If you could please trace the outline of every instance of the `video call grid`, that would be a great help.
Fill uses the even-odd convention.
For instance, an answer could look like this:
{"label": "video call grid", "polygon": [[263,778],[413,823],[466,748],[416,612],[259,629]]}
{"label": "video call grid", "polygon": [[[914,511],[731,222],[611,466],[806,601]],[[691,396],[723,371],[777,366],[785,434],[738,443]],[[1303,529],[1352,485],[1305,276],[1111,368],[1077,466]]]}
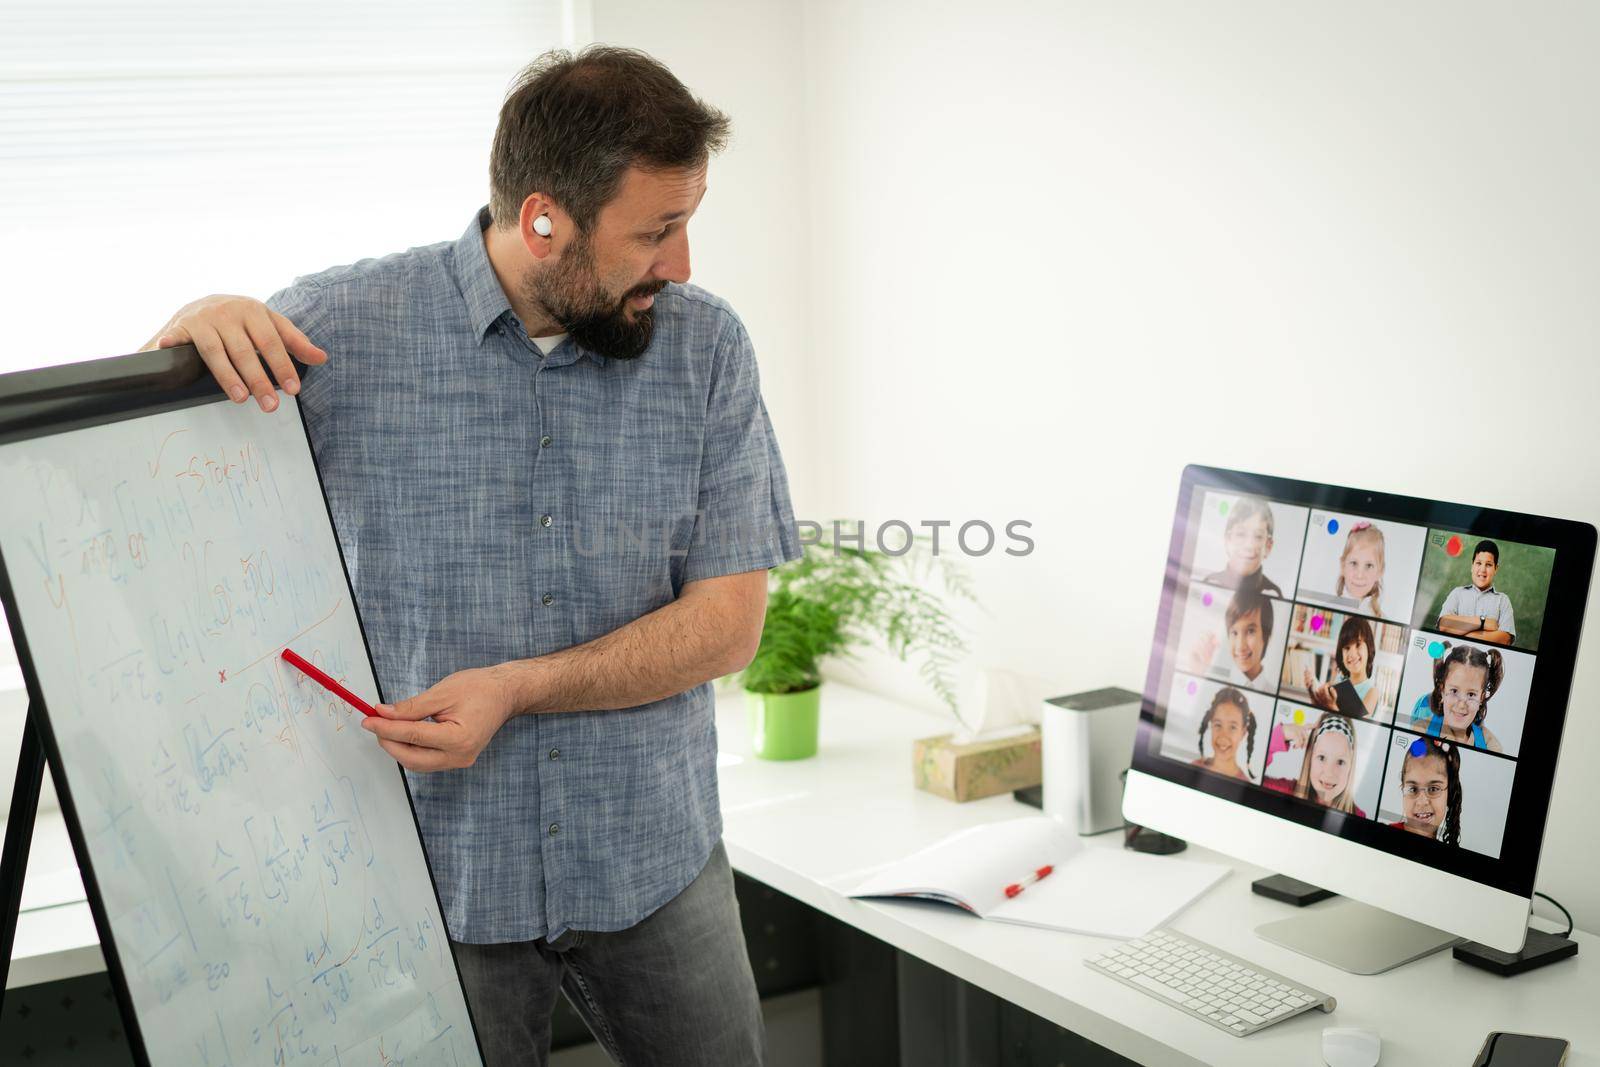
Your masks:
{"label": "video call grid", "polygon": [[[1392,766],[1398,772],[1398,763],[1394,763],[1395,737],[1400,734],[1415,739],[1430,736],[1411,725],[1411,709],[1401,707],[1401,694],[1407,692],[1408,672],[1422,667],[1410,663],[1409,651],[1414,634],[1420,634],[1446,641],[1475,643],[1459,635],[1450,634],[1438,629],[1410,625],[1424,611],[1422,581],[1426,568],[1425,552],[1417,559],[1411,584],[1410,612],[1401,620],[1360,611],[1363,602],[1358,602],[1355,608],[1336,606],[1301,599],[1313,523],[1320,515],[1324,522],[1330,509],[1318,509],[1303,505],[1284,504],[1305,514],[1303,527],[1299,532],[1297,555],[1291,595],[1266,597],[1272,602],[1278,627],[1289,628],[1297,607],[1364,619],[1378,633],[1378,626],[1394,626],[1400,630],[1399,652],[1401,664],[1394,688],[1394,705],[1386,722],[1369,716],[1358,720],[1364,729],[1380,731],[1377,746],[1383,753],[1382,769],[1377,780],[1380,801]],[[1285,694],[1284,667],[1290,653],[1290,642],[1284,639],[1271,662],[1263,658],[1261,671],[1256,680],[1276,679],[1270,688],[1232,680],[1223,683],[1272,701],[1266,736],[1268,745],[1286,704],[1298,704],[1308,711],[1344,714]],[[1199,524],[1191,515],[1191,535],[1186,546],[1182,583],[1176,603],[1187,606],[1190,594],[1197,585],[1230,596],[1235,590],[1210,583],[1199,577],[1195,557],[1200,547]],[[1456,742],[1460,751],[1516,764],[1518,756],[1512,753],[1494,751]],[[1388,525],[1422,533],[1425,545],[1432,535],[1450,533],[1419,525],[1382,520]],[[1170,678],[1189,678],[1196,682],[1217,682],[1215,678],[1192,674],[1175,665]],[[1203,508],[1214,498],[1233,494],[1205,493],[1199,506]],[[1379,802],[1374,802],[1373,810],[1364,816],[1374,822],[1380,819]],[[1528,652],[1529,683],[1537,658]],[[1180,623],[1178,647],[1188,638]],[[1519,643],[1508,646],[1512,651],[1527,652]],[[1432,668],[1428,666],[1428,689],[1432,687]],[[1265,778],[1253,784],[1258,788],[1265,788]],[[1471,551],[1472,544],[1466,544],[1462,551]],[[1372,650],[1373,660],[1377,658],[1377,650]]]}

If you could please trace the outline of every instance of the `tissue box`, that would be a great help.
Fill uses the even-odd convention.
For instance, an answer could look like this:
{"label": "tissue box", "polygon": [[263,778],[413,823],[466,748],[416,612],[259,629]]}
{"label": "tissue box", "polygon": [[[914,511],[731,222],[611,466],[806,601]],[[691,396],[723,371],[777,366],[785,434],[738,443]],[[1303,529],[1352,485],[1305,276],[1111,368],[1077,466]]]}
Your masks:
{"label": "tissue box", "polygon": [[993,739],[976,739],[956,744],[953,733],[915,740],[913,750],[913,776],[916,787],[959,802],[979,799],[1042,784],[1041,734],[1036,727],[1023,732]]}

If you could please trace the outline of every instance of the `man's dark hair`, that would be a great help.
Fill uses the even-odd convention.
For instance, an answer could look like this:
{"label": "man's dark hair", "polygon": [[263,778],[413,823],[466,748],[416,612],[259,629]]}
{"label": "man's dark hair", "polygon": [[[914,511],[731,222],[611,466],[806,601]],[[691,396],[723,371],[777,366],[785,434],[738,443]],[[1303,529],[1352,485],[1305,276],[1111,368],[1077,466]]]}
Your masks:
{"label": "man's dark hair", "polygon": [[626,170],[636,165],[650,170],[699,167],[727,144],[729,117],[694,97],[664,64],[637,50],[596,45],[573,54],[563,50],[547,51],[526,67],[515,80],[501,109],[490,160],[491,214],[497,228],[515,227],[523,201],[535,191],[548,195],[585,231],[590,231],[602,207],[617,194]]}
{"label": "man's dark hair", "polygon": [[1498,546],[1493,540],[1482,540],[1475,546],[1472,556],[1474,560],[1477,554],[1487,552],[1491,555],[1497,567],[1499,563],[1499,551]]}

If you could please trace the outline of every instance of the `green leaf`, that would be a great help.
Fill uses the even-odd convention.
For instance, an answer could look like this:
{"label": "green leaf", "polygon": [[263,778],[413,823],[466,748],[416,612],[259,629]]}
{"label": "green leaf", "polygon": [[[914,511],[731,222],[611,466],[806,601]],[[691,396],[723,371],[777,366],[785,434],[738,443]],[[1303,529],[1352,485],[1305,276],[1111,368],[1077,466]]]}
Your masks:
{"label": "green leaf", "polygon": [[903,661],[920,655],[919,674],[944,704],[956,711],[953,672],[966,645],[940,598],[922,586],[938,570],[945,595],[976,603],[972,582],[963,569],[945,557],[933,555],[928,537],[918,537],[901,557],[823,542],[805,545],[801,556],[770,571],[768,605],[761,639],[754,659],[737,678],[745,688],[764,693],[797,692],[821,683],[821,661],[829,657],[853,659],[855,650],[876,644]]}

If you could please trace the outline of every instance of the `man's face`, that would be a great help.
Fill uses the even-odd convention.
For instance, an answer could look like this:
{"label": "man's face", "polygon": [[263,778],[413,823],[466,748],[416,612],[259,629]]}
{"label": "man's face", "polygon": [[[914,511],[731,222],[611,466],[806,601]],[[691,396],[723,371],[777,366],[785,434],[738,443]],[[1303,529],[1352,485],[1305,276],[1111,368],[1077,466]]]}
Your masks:
{"label": "man's face", "polygon": [[616,196],[603,207],[589,231],[576,234],[554,261],[524,276],[524,292],[530,303],[543,308],[579,346],[618,360],[636,358],[647,349],[653,334],[653,297],[669,282],[685,283],[691,276],[686,228],[706,189],[706,168],[649,171],[634,167],[628,170]]}
{"label": "man's face", "polygon": [[1480,590],[1486,590],[1492,585],[1498,566],[1493,554],[1486,551],[1477,553],[1474,557],[1472,564],[1472,579],[1476,588]]}

